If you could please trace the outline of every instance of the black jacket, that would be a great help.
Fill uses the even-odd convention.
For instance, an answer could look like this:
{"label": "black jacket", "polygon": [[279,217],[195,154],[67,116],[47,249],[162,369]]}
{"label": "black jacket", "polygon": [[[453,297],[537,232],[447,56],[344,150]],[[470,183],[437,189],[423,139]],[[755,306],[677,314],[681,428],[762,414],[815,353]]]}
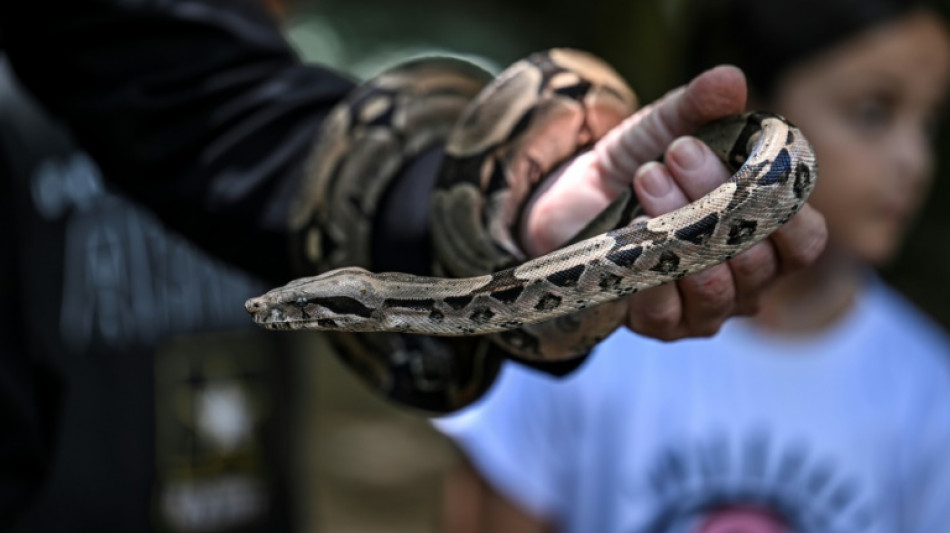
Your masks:
{"label": "black jacket", "polygon": [[326,69],[300,63],[259,0],[1,0],[0,29],[12,67],[27,89],[68,125],[80,145],[92,155],[111,182],[154,211],[165,222],[215,254],[277,283],[291,278],[286,249],[286,209],[288,197],[298,183],[303,162],[329,109],[354,87],[352,82]]}

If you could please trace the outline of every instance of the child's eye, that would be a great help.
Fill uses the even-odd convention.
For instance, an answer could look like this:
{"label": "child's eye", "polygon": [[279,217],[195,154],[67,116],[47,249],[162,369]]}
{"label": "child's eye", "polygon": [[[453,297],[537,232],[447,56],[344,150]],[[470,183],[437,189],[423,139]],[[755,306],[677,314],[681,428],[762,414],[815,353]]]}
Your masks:
{"label": "child's eye", "polygon": [[891,126],[894,120],[894,113],[893,106],[882,99],[875,98],[873,99],[866,99],[859,102],[852,108],[849,114],[849,118],[854,126],[865,133],[874,133],[879,132]]}

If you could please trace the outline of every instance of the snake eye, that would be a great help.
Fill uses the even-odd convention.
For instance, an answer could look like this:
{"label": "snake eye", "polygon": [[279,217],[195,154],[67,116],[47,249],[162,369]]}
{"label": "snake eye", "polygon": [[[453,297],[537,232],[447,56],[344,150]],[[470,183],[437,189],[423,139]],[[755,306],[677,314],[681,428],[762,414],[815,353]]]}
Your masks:
{"label": "snake eye", "polygon": [[299,296],[301,297],[297,297],[295,301],[293,302],[295,306],[302,308],[308,304],[308,299],[303,296]]}

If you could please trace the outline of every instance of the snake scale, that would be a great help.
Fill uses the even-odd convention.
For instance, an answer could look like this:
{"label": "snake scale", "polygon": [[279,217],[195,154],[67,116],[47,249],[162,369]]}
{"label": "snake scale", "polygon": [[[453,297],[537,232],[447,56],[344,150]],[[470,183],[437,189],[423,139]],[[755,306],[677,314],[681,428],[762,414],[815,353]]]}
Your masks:
{"label": "snake scale", "polygon": [[[804,205],[816,181],[817,168],[813,149],[800,131],[780,116],[763,112],[748,113],[711,124],[696,132],[734,173],[729,180],[713,191],[685,207],[655,218],[633,217],[635,199],[627,195],[608,208],[613,214],[604,231],[537,258],[527,258],[517,238],[523,207],[552,170],[602,139],[597,149],[609,153],[623,140],[606,134],[634,110],[635,97],[618,75],[601,61],[581,52],[558,49],[537,54],[512,66],[478,93],[454,124],[446,142],[446,155],[431,207],[434,246],[438,257],[438,277],[372,272],[357,266],[344,266],[316,276],[302,278],[246,302],[256,324],[272,330],[314,329],[353,332],[389,332],[447,336],[494,335],[500,343],[543,355],[568,337],[585,337],[571,342],[566,355],[577,355],[621,324],[618,313],[597,314],[597,310],[630,294],[687,276],[728,260],[774,232]],[[544,347],[545,325],[561,337]],[[401,165],[407,155],[401,154],[389,167]],[[346,127],[338,127],[336,135],[347,136]]]}

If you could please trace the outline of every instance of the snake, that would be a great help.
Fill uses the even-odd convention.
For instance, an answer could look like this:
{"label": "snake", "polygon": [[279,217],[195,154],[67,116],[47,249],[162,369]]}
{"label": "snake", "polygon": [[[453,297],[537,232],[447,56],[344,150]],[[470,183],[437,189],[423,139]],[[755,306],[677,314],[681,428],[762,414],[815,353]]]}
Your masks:
{"label": "snake", "polygon": [[[485,336],[519,354],[548,360],[577,356],[622,324],[621,303],[628,295],[688,276],[729,260],[777,230],[804,206],[819,174],[814,150],[800,130],[780,115],[761,111],[749,112],[708,124],[695,132],[731,172],[731,177],[710,193],[677,210],[651,218],[642,215],[632,190],[623,192],[574,242],[545,255],[528,258],[518,236],[526,204],[542,190],[546,180],[568,161],[587,150],[614,154],[628,138],[610,134],[635,111],[636,97],[614,70],[591,54],[569,49],[554,49],[532,55],[514,65],[482,87],[482,76],[446,60],[414,62],[410,68],[396,71],[403,84],[429,87],[425,98],[410,98],[404,106],[424,106],[441,119],[412,124],[379,118],[397,116],[401,104],[389,81],[367,82],[365,93],[340,105],[341,120],[332,120],[315,159],[317,185],[299,204],[296,224],[324,230],[334,221],[333,209],[346,210],[346,231],[368,233],[367,208],[351,208],[370,197],[376,203],[389,183],[374,174],[390,176],[437,138],[444,142],[445,154],[429,207],[437,275],[419,275],[400,272],[371,272],[364,252],[338,256],[346,246],[332,247],[338,258],[320,263],[321,254],[311,242],[312,269],[328,271],[298,279],[245,302],[255,323],[270,330],[326,330],[351,334],[374,332],[456,337]],[[389,133],[387,140],[388,149],[365,150],[353,158],[349,179],[335,158],[352,147],[353,130],[368,138]],[[350,180],[348,198],[334,201],[326,191],[329,182]],[[450,93],[452,105],[430,105]],[[650,107],[638,119],[649,121]],[[439,135],[430,133],[438,122]]]}

